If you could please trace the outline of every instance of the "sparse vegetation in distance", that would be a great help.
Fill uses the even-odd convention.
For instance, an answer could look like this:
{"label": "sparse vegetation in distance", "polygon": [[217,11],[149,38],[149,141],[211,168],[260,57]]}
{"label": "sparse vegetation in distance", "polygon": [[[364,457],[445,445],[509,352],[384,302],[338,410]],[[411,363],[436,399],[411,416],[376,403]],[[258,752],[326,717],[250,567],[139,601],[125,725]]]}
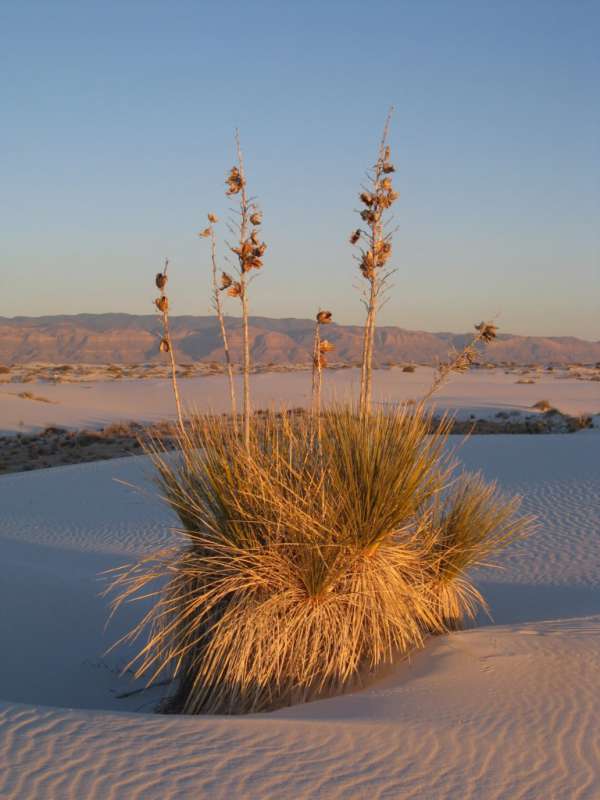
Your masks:
{"label": "sparse vegetation in distance", "polygon": [[53,401],[48,398],[44,396],[37,395],[32,392],[28,391],[23,391],[16,394],[20,399],[25,399],[39,402],[48,403],[53,403]]}

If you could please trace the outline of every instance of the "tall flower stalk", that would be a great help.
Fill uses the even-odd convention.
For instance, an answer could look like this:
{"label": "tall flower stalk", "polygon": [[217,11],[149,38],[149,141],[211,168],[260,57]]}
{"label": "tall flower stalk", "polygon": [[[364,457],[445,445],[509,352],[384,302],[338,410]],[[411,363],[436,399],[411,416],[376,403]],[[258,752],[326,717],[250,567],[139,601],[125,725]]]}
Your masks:
{"label": "tall flower stalk", "polygon": [[332,312],[322,310],[317,313],[316,318],[313,347],[312,391],[312,409],[318,441],[320,442],[321,436],[321,405],[322,383],[322,371],[327,365],[326,354],[335,348],[334,344],[321,338],[321,326],[332,323]]}
{"label": "tall flower stalk", "polygon": [[384,128],[380,144],[377,162],[367,173],[368,184],[359,195],[363,208],[359,213],[365,227],[356,229],[350,237],[351,244],[359,247],[361,253],[358,257],[361,275],[367,283],[363,296],[363,302],[367,311],[363,334],[360,399],[360,415],[364,418],[370,413],[372,392],[372,372],[373,348],[377,311],[383,299],[387,281],[392,272],[383,270],[391,255],[392,247],[392,232],[387,229],[386,213],[399,196],[393,189],[391,175],[396,169],[390,161],[390,149],[387,143],[391,113],[390,109]]}
{"label": "tall flower stalk", "polygon": [[496,338],[498,327],[491,322],[482,322],[474,326],[477,333],[472,338],[464,347],[463,350],[454,352],[451,359],[446,363],[438,365],[431,385],[427,392],[421,399],[422,404],[429,400],[434,393],[438,391],[452,373],[463,373],[468,371],[479,354],[477,347],[482,343],[486,345],[492,342]]}
{"label": "tall flower stalk", "polygon": [[228,295],[240,298],[242,308],[243,370],[243,438],[247,449],[250,443],[250,416],[251,412],[250,389],[250,371],[251,367],[249,333],[249,311],[248,296],[249,272],[253,269],[260,269],[263,265],[262,259],[267,245],[259,239],[259,227],[262,222],[262,215],[253,201],[247,194],[243,158],[240,143],[239,135],[236,131],[237,165],[231,168],[226,180],[228,196],[239,195],[239,218],[236,225],[232,229],[236,232],[237,241],[236,245],[230,245],[230,250],[237,256],[239,281],[235,281],[225,272],[223,276],[223,288],[227,288]]}
{"label": "tall flower stalk", "polygon": [[176,366],[174,354],[172,338],[170,333],[169,320],[169,301],[166,292],[166,286],[168,279],[167,273],[169,264],[168,259],[165,259],[163,271],[158,273],[155,278],[155,284],[161,294],[155,301],[155,306],[161,315],[162,321],[163,332],[159,348],[161,352],[165,352],[169,354],[171,367],[171,374],[173,391],[176,404],[179,426],[183,433],[184,427],[182,409],[177,379]]}
{"label": "tall flower stalk", "polygon": [[220,286],[217,277],[218,272],[216,250],[216,239],[214,225],[218,220],[215,214],[209,212],[208,217],[209,226],[201,232],[200,236],[210,238],[211,248],[212,281],[213,295],[213,305],[219,322],[226,362],[226,366],[228,377],[233,426],[237,433],[238,427],[237,408],[233,364],[230,350],[221,297],[223,291],[231,286],[232,281],[227,281],[226,273],[222,273]]}

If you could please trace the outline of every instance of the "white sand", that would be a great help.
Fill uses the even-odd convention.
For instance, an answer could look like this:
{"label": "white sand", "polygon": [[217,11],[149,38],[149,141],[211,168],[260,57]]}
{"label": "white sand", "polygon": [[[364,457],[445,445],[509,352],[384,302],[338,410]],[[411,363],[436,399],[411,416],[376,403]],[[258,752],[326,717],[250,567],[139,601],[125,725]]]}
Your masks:
{"label": "white sand", "polygon": [[[9,383],[0,385],[0,431],[29,431],[52,424],[76,428],[91,426],[98,427],[114,421],[133,420],[152,422],[174,417],[174,406],[170,381],[162,379],[144,379],[67,384]],[[600,414],[600,382],[559,377],[557,373],[529,373],[526,377],[535,378],[535,384],[518,384],[519,374],[498,369],[493,371],[481,370],[453,377],[435,398],[437,407],[459,411],[459,416],[489,417],[498,411],[530,411],[534,403],[546,399],[562,412],[572,414]],[[289,407],[308,406],[310,402],[310,374],[305,372],[259,374],[252,377],[254,408],[263,408],[283,404]],[[418,366],[415,373],[403,373],[400,369],[378,370],[374,372],[374,398],[376,402],[393,402],[420,398],[431,384],[432,369]],[[220,412],[229,411],[227,380],[223,375],[180,380],[180,387],[184,401],[191,408]],[[324,397],[345,400],[354,394],[359,380],[358,369],[329,370],[324,377]],[[47,398],[50,403],[18,398],[18,394],[25,391]]]}
{"label": "white sand", "polygon": [[588,432],[571,435],[473,437],[460,453],[468,468],[481,468],[508,488],[525,493],[525,509],[541,516],[540,533],[502,555],[503,571],[481,574],[481,584],[491,602],[496,624],[436,638],[409,663],[398,664],[366,691],[269,714],[246,717],[164,717],[146,714],[157,695],[115,696],[134,685],[117,673],[126,651],[103,656],[104,647],[130,625],[141,609],[127,609],[104,633],[105,601],[98,596],[97,573],[165,540],[172,517],[159,503],[114,481],[114,477],[143,485],[148,467],[143,457],[0,477],[0,642],[0,797],[18,800],[195,800],[199,798],[401,798],[473,800],[597,800],[600,788],[600,434]]}

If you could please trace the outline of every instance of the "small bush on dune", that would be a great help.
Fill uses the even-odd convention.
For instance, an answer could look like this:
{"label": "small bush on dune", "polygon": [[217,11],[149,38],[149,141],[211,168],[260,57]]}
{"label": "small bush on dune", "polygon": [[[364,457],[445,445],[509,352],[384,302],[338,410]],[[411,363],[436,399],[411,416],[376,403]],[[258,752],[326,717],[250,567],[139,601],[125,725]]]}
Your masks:
{"label": "small bush on dune", "polygon": [[451,630],[485,603],[466,575],[466,570],[486,560],[492,551],[525,533],[530,520],[517,518],[518,499],[506,502],[477,476],[453,477],[456,469],[445,447],[449,422],[430,433],[430,418],[421,408],[371,414],[365,421],[351,409],[339,408],[323,413],[319,446],[305,418],[281,414],[255,419],[248,449],[227,421],[199,420],[180,437],[181,457],[167,458],[157,440],[150,447],[163,495],[182,521],[177,543],[118,574],[113,586],[119,593],[114,605],[156,592],[156,603],[131,636],[150,628],[149,638],[134,663],[138,673],[151,681],[166,669],[178,679],[168,710],[189,713],[243,713],[267,710],[343,690],[353,685],[361,675],[422,644],[427,633]]}

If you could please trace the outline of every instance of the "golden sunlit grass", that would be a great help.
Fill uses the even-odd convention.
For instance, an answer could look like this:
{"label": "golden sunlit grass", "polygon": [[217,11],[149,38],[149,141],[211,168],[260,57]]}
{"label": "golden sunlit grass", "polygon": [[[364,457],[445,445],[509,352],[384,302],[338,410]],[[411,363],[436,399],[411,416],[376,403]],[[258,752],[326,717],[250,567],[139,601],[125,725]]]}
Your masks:
{"label": "golden sunlit grass", "polygon": [[226,420],[195,419],[180,436],[181,455],[167,456],[157,439],[150,446],[162,493],[182,523],[172,546],[120,571],[114,580],[115,608],[138,597],[153,597],[157,601],[130,636],[134,639],[149,629],[149,636],[132,665],[151,682],[166,670],[178,680],[168,710],[190,713],[242,713],[262,711],[344,690],[356,683],[357,677],[422,644],[427,633],[452,629],[484,602],[465,573],[499,547],[526,533],[531,520],[517,518],[518,499],[507,502],[478,476],[455,477],[456,468],[445,445],[450,421],[431,433],[429,416],[421,408],[372,414],[366,419],[350,408],[331,409],[322,414],[320,445],[310,433],[310,418],[281,414],[255,418],[248,447]]}

